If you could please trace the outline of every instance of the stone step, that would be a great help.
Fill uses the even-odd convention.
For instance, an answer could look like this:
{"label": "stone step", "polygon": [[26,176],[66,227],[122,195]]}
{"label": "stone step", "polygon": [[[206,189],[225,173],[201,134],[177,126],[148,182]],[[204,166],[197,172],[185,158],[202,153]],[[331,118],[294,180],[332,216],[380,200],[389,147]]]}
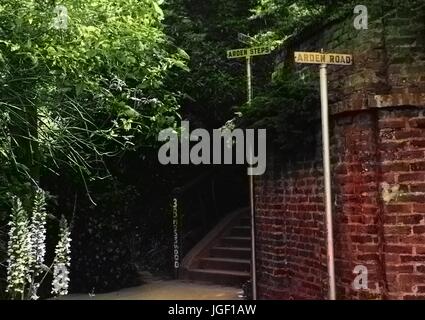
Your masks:
{"label": "stone step", "polygon": [[205,269],[189,269],[187,272],[187,279],[194,281],[202,281],[207,282],[224,285],[235,286],[239,286],[250,279],[250,272],[232,271],[227,270]]}
{"label": "stone step", "polygon": [[251,227],[249,226],[234,226],[230,231],[230,236],[238,236],[249,237],[251,234]]}
{"label": "stone step", "polygon": [[230,247],[249,248],[251,245],[251,238],[249,237],[239,237],[229,236],[227,237],[223,237],[220,241],[221,245],[224,247]]}
{"label": "stone step", "polygon": [[202,281],[212,283],[237,286],[239,287],[250,279],[251,263],[251,233],[249,213],[246,210],[242,211],[236,211],[225,218],[211,231],[197,245],[186,258],[187,262],[182,270],[180,277],[194,281]]}
{"label": "stone step", "polygon": [[238,224],[236,225],[241,226],[250,226],[251,224],[251,218],[248,216],[244,216],[242,217],[241,217]]}
{"label": "stone step", "polygon": [[226,270],[237,271],[250,272],[250,259],[235,259],[227,258],[207,257],[209,258],[204,258],[200,260],[200,264],[199,265],[200,269],[213,269]]}
{"label": "stone step", "polygon": [[210,251],[210,256],[213,257],[227,258],[240,259],[250,259],[251,257],[251,249],[249,246],[248,248],[242,247],[227,247],[222,246],[218,247],[213,247]]}

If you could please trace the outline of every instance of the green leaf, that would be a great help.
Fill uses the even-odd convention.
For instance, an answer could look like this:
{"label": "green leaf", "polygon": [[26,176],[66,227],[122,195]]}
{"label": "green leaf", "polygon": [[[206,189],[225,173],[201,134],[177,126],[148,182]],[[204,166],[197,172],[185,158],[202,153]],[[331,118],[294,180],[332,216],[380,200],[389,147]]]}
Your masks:
{"label": "green leaf", "polygon": [[188,55],[186,51],[181,48],[178,48],[178,52],[179,54],[183,59],[190,60],[190,56]]}
{"label": "green leaf", "polygon": [[12,52],[18,51],[20,49],[20,45],[18,44],[12,44],[11,49]]}
{"label": "green leaf", "polygon": [[58,52],[54,49],[56,48],[50,47],[47,48],[47,53],[51,56],[53,56]]}
{"label": "green leaf", "polygon": [[162,20],[164,18],[164,14],[162,9],[160,8],[159,4],[155,1],[154,0],[153,5],[155,11],[158,15],[160,20]]}

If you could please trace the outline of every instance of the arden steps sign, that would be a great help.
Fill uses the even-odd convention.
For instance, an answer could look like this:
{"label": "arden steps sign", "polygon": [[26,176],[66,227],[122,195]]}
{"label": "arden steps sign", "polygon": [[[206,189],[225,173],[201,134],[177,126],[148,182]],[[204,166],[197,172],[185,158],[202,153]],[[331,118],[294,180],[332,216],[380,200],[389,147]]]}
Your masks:
{"label": "arden steps sign", "polygon": [[353,56],[348,54],[325,53],[311,52],[295,52],[294,54],[296,63],[319,64],[345,65],[353,65]]}
{"label": "arden steps sign", "polygon": [[237,58],[248,57],[253,56],[266,55],[271,53],[271,48],[269,47],[255,47],[251,48],[235,49],[227,51],[227,58],[231,59],[232,58]]}

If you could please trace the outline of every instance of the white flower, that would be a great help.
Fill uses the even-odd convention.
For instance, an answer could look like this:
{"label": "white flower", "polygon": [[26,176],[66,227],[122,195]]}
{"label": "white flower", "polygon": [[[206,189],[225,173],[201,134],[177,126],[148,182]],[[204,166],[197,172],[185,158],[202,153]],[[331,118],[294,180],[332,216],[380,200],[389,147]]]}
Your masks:
{"label": "white flower", "polygon": [[13,205],[11,213],[11,220],[8,224],[10,227],[9,233],[8,250],[7,285],[6,291],[10,293],[15,297],[19,295],[23,296],[27,279],[30,278],[31,252],[31,235],[29,229],[29,223],[27,215],[23,207],[22,202],[19,198],[13,196]]}
{"label": "white flower", "polygon": [[52,288],[52,294],[59,295],[64,295],[68,294],[69,275],[69,272],[67,267],[65,263],[58,263],[54,265],[53,277]]}
{"label": "white flower", "polygon": [[31,286],[30,299],[33,300],[38,300],[39,298],[39,296],[37,294],[40,284],[39,283],[35,283]]}
{"label": "white flower", "polygon": [[60,238],[55,250],[55,254],[53,275],[52,290],[52,294],[59,295],[64,295],[68,294],[69,280],[70,282],[69,276],[70,258],[70,250],[71,244],[70,231],[66,219],[62,216],[60,223]]}
{"label": "white flower", "polygon": [[34,276],[36,276],[42,272],[42,267],[44,263],[45,256],[46,250],[46,225],[47,217],[45,196],[44,192],[40,189],[36,190],[33,207],[33,213],[31,219],[30,231],[31,237],[32,261],[32,269],[34,272]]}

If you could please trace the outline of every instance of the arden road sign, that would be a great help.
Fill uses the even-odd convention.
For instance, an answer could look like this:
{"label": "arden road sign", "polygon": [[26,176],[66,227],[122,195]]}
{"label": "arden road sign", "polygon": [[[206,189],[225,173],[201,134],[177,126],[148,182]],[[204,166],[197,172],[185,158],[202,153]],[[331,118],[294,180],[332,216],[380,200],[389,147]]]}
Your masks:
{"label": "arden road sign", "polygon": [[252,47],[254,48],[250,48],[236,49],[227,51],[227,58],[237,58],[248,57],[253,56],[266,55],[271,53],[271,48],[269,47]]}
{"label": "arden road sign", "polygon": [[352,65],[353,61],[352,55],[346,54],[327,53],[309,52],[295,52],[295,63],[320,64],[346,65]]}

